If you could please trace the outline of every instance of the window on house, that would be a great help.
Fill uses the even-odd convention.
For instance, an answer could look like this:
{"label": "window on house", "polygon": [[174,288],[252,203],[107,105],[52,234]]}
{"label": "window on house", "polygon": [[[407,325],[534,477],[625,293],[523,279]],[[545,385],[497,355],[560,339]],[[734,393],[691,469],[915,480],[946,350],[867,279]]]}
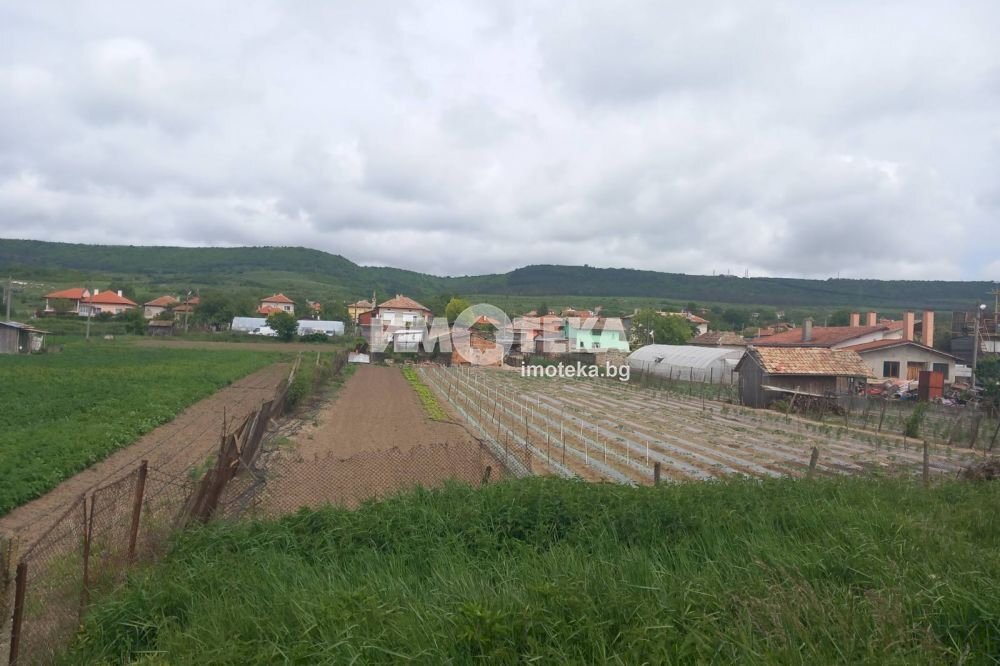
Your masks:
{"label": "window on house", "polygon": [[600,343],[595,341],[595,342],[592,343],[592,348],[600,348]]}
{"label": "window on house", "polygon": [[579,341],[579,348],[585,348],[585,344],[583,340]]}
{"label": "window on house", "polygon": [[900,364],[898,361],[885,361],[883,364],[883,371],[882,376],[889,378],[899,378]]}
{"label": "window on house", "polygon": [[933,371],[943,373],[944,380],[949,381],[949,365],[946,363],[933,363],[932,368]]}

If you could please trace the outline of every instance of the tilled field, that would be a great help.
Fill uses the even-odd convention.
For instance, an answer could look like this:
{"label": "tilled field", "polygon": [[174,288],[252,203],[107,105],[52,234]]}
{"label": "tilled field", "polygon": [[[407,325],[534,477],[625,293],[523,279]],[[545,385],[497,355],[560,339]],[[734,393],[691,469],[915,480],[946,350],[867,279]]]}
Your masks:
{"label": "tilled field", "polygon": [[[638,387],[613,380],[524,378],[518,372],[483,368],[449,368],[421,367],[422,379],[480,435],[497,443],[495,447],[530,459],[534,473],[576,476],[589,480],[641,484],[653,483],[653,465],[659,461],[663,480],[705,480],[735,475],[754,477],[806,475],[814,446],[819,452],[816,474],[848,474],[877,471],[901,474],[921,473],[924,443],[850,428],[831,422],[822,424],[767,411],[684,397],[658,389]],[[943,446],[930,446],[929,467],[931,474],[953,474],[978,456],[970,450]]]}

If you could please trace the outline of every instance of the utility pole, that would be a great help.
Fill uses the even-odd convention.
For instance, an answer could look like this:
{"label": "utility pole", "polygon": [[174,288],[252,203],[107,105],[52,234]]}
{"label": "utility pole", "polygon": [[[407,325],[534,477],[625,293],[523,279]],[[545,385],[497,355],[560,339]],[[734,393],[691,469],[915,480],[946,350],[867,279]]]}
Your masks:
{"label": "utility pole", "polygon": [[[90,335],[90,331],[91,317],[93,308],[92,303],[87,305],[86,332],[85,339],[89,341]],[[85,286],[84,291],[85,294],[91,294],[90,290]],[[85,298],[89,298],[89,296],[85,296]]]}
{"label": "utility pole", "polygon": [[7,322],[11,321],[11,310],[13,289],[12,280],[12,276],[9,276],[7,285],[5,293],[6,315],[6,320]]}
{"label": "utility pole", "polygon": [[977,367],[978,354],[980,345],[979,340],[979,333],[981,322],[982,313],[987,306],[984,304],[979,304],[977,308],[974,329],[974,340],[972,366],[971,387],[974,393],[975,390]]}

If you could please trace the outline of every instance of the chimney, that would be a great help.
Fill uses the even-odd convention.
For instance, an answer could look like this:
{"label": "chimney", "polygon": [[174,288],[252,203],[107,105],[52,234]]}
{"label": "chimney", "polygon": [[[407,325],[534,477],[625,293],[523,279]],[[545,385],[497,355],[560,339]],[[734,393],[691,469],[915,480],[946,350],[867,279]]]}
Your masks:
{"label": "chimney", "polygon": [[100,290],[95,288],[93,292],[94,297],[100,293]]}
{"label": "chimney", "polygon": [[867,326],[878,326],[877,314],[875,311],[869,311],[867,314]]}
{"label": "chimney", "polygon": [[812,340],[813,326],[813,318],[807,318],[803,321],[802,332],[802,342],[809,342]]}
{"label": "chimney", "polygon": [[903,339],[909,341],[914,340],[914,313],[911,311],[906,311],[903,316]]}
{"label": "chimney", "polygon": [[933,347],[934,339],[934,311],[930,310],[925,310],[923,313],[922,326],[922,340],[923,344],[929,347]]}
{"label": "chimney", "polygon": [[120,290],[117,290],[117,295],[120,297],[122,297],[122,290],[118,289]]}
{"label": "chimney", "polygon": [[852,312],[850,315],[850,327],[860,327],[860,313],[856,312]]}

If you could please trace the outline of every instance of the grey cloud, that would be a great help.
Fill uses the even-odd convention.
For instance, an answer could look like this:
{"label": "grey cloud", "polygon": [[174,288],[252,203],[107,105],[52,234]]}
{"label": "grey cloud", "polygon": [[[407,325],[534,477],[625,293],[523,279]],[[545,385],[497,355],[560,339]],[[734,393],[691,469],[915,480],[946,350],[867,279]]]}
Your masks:
{"label": "grey cloud", "polygon": [[302,244],[337,252],[361,262],[448,273],[499,271],[530,263],[569,263],[707,273],[714,270],[804,276],[985,277],[1000,264],[1000,197],[996,188],[1000,51],[990,30],[1000,16],[994,3],[818,3],[590,3],[382,2],[357,4],[255,0],[234,11],[189,2],[143,8],[109,1],[81,7],[43,0],[0,10],[0,19],[13,37],[0,43],[0,235],[60,240],[146,244]]}

